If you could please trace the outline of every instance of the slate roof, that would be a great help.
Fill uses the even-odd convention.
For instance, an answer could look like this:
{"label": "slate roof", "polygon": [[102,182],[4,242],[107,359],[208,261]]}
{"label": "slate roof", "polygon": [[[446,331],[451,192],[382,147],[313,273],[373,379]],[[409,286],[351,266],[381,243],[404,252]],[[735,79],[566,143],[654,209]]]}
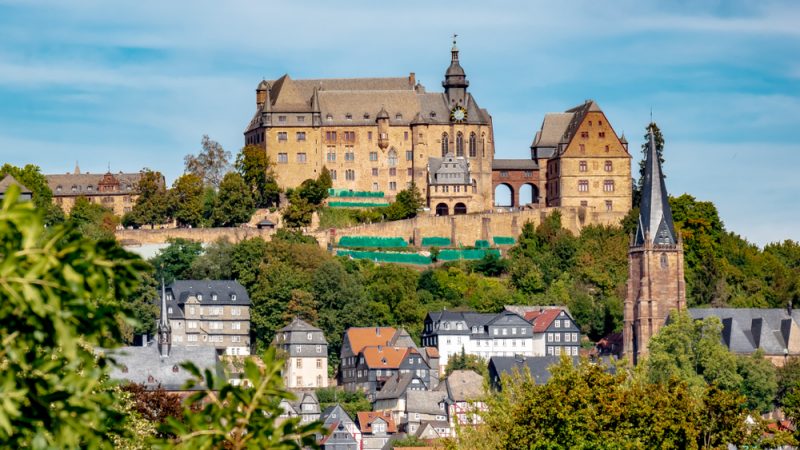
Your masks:
{"label": "slate roof", "polygon": [[655,143],[652,128],[649,133],[649,141],[648,150],[645,162],[645,169],[639,218],[634,243],[637,247],[643,245],[647,242],[657,245],[675,245],[678,241],[673,222],[671,208],[668,201],[668,196]]}
{"label": "slate roof", "polygon": [[530,147],[556,147],[564,134],[574,115],[571,111],[564,113],[546,113],[540,129],[536,134]]}
{"label": "slate roof", "polygon": [[[403,397],[408,392],[410,387],[414,390],[419,390],[418,387],[423,390],[427,390],[424,380],[410,371],[409,373],[399,373],[390,377],[385,383],[381,390],[376,393],[376,400],[398,399]],[[413,383],[416,378],[417,382]]]}
{"label": "slate roof", "polygon": [[439,404],[447,399],[447,393],[443,391],[413,391],[409,390],[406,394],[406,409],[408,413],[415,413],[437,415],[445,415],[446,411],[440,408]]}
{"label": "slate roof", "polygon": [[443,383],[438,386],[436,390],[446,392],[449,399],[454,402],[462,402],[473,401],[483,396],[484,392],[483,388],[484,378],[479,374],[470,370],[454,370]]}
{"label": "slate roof", "polygon": [[379,419],[387,423],[386,433],[397,433],[397,426],[390,412],[387,411],[383,412],[376,412],[370,411],[368,412],[358,412],[357,417],[359,428],[363,434],[372,433],[372,424]]}
{"label": "slate roof", "polygon": [[[178,304],[183,304],[187,301],[189,296],[193,296],[202,295],[202,300],[198,299],[200,304],[205,305],[238,305],[249,306],[251,302],[248,294],[246,290],[238,281],[232,280],[176,280],[167,286],[167,291]],[[236,300],[232,300],[231,294],[236,294]],[[217,300],[213,300],[213,294],[217,294]]]}
{"label": "slate roof", "polygon": [[11,175],[7,174],[0,182],[0,193],[5,193],[8,188],[12,185],[17,185],[20,190],[20,194],[32,194],[32,191],[24,185],[18,181]]}
{"label": "slate roof", "polygon": [[492,164],[492,170],[539,170],[539,164],[535,161],[531,159],[493,159]]}
{"label": "slate roof", "polygon": [[214,347],[172,345],[169,357],[161,358],[157,345],[151,345],[144,347],[125,347],[106,351],[107,355],[113,358],[116,362],[111,371],[110,378],[118,380],[128,380],[133,383],[145,385],[154,388],[159,384],[167,391],[181,391],[186,381],[192,378],[191,374],[179,365],[184,362],[192,362],[202,371],[208,369],[215,373],[221,373],[219,361]]}
{"label": "slate roof", "polygon": [[[327,345],[327,342],[321,329],[320,329],[309,324],[298,317],[295,317],[288,325],[278,330],[277,335],[280,339],[280,344],[323,344]],[[282,339],[284,332],[286,335],[286,340]],[[311,333],[311,340],[308,339],[308,334]]]}
{"label": "slate roof", "polygon": [[788,350],[790,354],[797,354],[800,350],[800,312],[794,310],[790,315],[786,309],[734,308],[689,308],[688,312],[693,319],[700,320],[713,316],[719,318],[723,324],[722,337],[723,342],[733,353],[750,354],[761,348],[767,355],[784,355],[784,350]]}
{"label": "slate roof", "polygon": [[450,151],[444,158],[428,157],[428,167],[430,184],[437,185],[452,185],[457,184],[462,185],[471,183],[470,179],[469,164],[465,157],[457,157]]}
{"label": "slate roof", "polygon": [[[530,372],[532,379],[538,384],[545,384],[550,379],[551,375],[549,367],[557,364],[561,361],[561,356],[512,357],[500,356],[494,356],[490,358],[489,367],[490,374],[512,374],[515,369],[521,374],[526,366]],[[577,364],[579,360],[579,356],[572,356],[573,365]]]}
{"label": "slate roof", "polygon": [[[142,173],[124,173],[122,172],[110,174],[119,182],[119,191],[113,192],[99,192],[99,184],[108,173],[87,173],[76,174],[72,173],[60,174],[51,174],[45,175],[48,185],[54,196],[100,195],[107,194],[127,194],[136,193],[137,186],[141,178]],[[72,186],[76,186],[76,192],[72,191]]]}

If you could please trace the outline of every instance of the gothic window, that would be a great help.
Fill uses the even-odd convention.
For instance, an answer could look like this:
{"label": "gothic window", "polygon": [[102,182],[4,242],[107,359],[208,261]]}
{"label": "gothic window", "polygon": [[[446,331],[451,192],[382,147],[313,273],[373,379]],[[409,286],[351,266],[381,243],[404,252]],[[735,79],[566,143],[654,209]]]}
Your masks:
{"label": "gothic window", "polygon": [[477,147],[476,136],[474,132],[470,133],[469,142],[469,157],[473,158],[477,156]]}
{"label": "gothic window", "polygon": [[482,157],[486,157],[486,148],[485,137],[485,133],[482,133],[481,137],[482,143]]}
{"label": "gothic window", "polygon": [[668,259],[666,253],[662,253],[660,256],[660,263],[662,268],[667,268],[668,266]]}
{"label": "gothic window", "polygon": [[464,155],[464,147],[463,134],[460,132],[457,133],[456,142],[456,156],[463,157]]}
{"label": "gothic window", "polygon": [[441,141],[442,151],[442,157],[446,156],[448,152],[449,137],[447,133],[443,133]]}
{"label": "gothic window", "polygon": [[388,156],[388,163],[389,167],[393,167],[397,166],[398,158],[396,150],[393,149],[389,151]]}

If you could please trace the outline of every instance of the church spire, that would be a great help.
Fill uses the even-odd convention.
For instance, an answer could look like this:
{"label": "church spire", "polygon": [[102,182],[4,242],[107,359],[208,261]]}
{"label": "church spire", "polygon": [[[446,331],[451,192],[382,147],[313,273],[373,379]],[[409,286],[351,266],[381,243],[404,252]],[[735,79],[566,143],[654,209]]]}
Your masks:
{"label": "church spire", "polygon": [[639,246],[647,244],[664,245],[675,245],[677,240],[666,188],[656,147],[652,123],[649,129],[649,144],[645,164],[645,169],[639,218],[634,245]]}
{"label": "church spire", "polygon": [[168,318],[167,300],[164,281],[162,278],[161,310],[161,314],[158,326],[158,346],[161,357],[168,357],[171,349],[171,343],[172,339],[171,332],[171,326]]}
{"label": "church spire", "polygon": [[450,107],[465,104],[466,96],[466,89],[470,83],[466,79],[465,70],[460,66],[459,59],[459,51],[456,44],[456,39],[458,35],[454,33],[453,38],[453,45],[451,49],[451,62],[446,72],[444,81],[442,82]]}

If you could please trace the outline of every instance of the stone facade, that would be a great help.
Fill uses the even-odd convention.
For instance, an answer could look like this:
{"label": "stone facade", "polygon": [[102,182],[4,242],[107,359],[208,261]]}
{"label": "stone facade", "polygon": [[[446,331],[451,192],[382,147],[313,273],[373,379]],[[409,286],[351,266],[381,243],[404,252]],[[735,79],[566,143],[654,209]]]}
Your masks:
{"label": "stone facade", "polygon": [[[447,204],[451,213],[457,203],[463,203],[469,212],[488,211],[492,206],[491,169],[494,149],[491,117],[467,91],[468,81],[458,58],[458,50],[454,45],[443,85],[444,93],[427,92],[411,73],[408,77],[341,79],[293,80],[287,75],[271,81],[262,81],[256,91],[256,112],[245,132],[245,144],[262,146],[276,166],[276,178],[282,188],[296,187],[306,179],[317,177],[325,166],[330,171],[334,188],[356,191],[383,192],[389,201],[401,190],[415,183],[434,214],[439,203]],[[429,165],[433,158],[443,158],[450,152],[468,166],[468,178],[456,193],[450,188],[445,196],[441,188],[431,193]]]}
{"label": "stone facade", "polygon": [[120,173],[112,174],[110,171],[104,174],[96,173],[80,173],[80,169],[76,166],[74,173],[45,175],[49,187],[53,193],[53,202],[61,208],[65,214],[69,213],[79,197],[84,197],[90,202],[99,204],[112,210],[114,214],[120,217],[131,210],[138,199],[137,184],[141,177],[140,173]]}
{"label": "stone facade", "polygon": [[632,184],[630,163],[631,159],[624,136],[619,138],[596,101],[588,100],[584,104],[571,109],[565,113],[547,114],[531,150],[539,154],[553,153],[547,162],[545,191],[547,206],[556,207],[581,207],[599,211],[628,213],[632,206]]}
{"label": "stone facade", "polygon": [[653,138],[651,133],[648,153],[645,163],[645,172],[639,220],[636,234],[629,250],[629,274],[627,286],[627,294],[624,307],[623,342],[623,352],[630,357],[635,365],[647,355],[649,341],[666,322],[670,311],[686,308],[683,247],[680,239],[675,231],[667,194]]}

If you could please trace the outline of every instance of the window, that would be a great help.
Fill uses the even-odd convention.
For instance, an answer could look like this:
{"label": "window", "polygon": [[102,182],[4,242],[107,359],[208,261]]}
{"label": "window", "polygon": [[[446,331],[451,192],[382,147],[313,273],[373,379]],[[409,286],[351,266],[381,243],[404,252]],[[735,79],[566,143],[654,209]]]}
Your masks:
{"label": "window", "polygon": [[322,353],[322,345],[316,345],[316,353]]}
{"label": "window", "polygon": [[588,166],[586,161],[584,160],[579,162],[579,171],[581,172],[585,172],[588,170]]}
{"label": "window", "polygon": [[660,256],[660,264],[662,268],[666,268],[669,266],[668,261],[667,255],[664,253],[663,252]]}
{"label": "window", "polygon": [[298,386],[302,386],[302,376],[297,376],[296,379],[296,385]]}
{"label": "window", "polygon": [[389,190],[392,191],[396,191],[397,187],[397,183],[395,181],[391,181],[390,183],[389,181]]}
{"label": "window", "polygon": [[512,335],[516,335],[517,333],[517,328],[512,328]]}
{"label": "window", "polygon": [[503,178],[507,178],[509,176],[509,172],[507,170],[504,170],[500,171],[500,177]]}
{"label": "window", "polygon": [[197,342],[197,338],[198,336],[194,334],[192,334],[187,336],[187,342]]}
{"label": "window", "polygon": [[613,166],[612,161],[605,161],[604,168],[604,169],[606,172],[610,172],[613,170]]}
{"label": "window", "polygon": [[296,140],[299,141],[305,141],[306,139],[306,132],[296,132]]}
{"label": "window", "polygon": [[[197,297],[196,295],[197,300],[202,302],[203,299],[203,295],[201,294],[197,294]],[[202,315],[202,312],[201,313]]]}
{"label": "window", "polygon": [[344,137],[344,142],[347,143],[354,143],[356,139],[355,138],[355,132],[353,131],[346,131],[343,133]]}
{"label": "window", "polygon": [[377,177],[379,175],[379,171],[378,168],[373,167],[371,170],[372,175],[373,177]]}
{"label": "window", "polygon": [[302,359],[300,358],[296,358],[296,368],[302,368]]}
{"label": "window", "polygon": [[582,139],[588,139],[589,135],[590,134],[586,131],[582,131],[580,135]]}
{"label": "window", "polygon": [[407,176],[409,177],[413,177],[413,170],[412,168],[408,168],[407,171]]}
{"label": "window", "polygon": [[286,153],[278,153],[278,163],[284,164],[288,163],[288,154]]}
{"label": "window", "polygon": [[195,321],[188,321],[187,324],[187,328],[192,329],[196,329],[197,327],[197,322]]}
{"label": "window", "polygon": [[395,117],[396,120],[402,120],[403,116],[401,115],[403,114],[397,113]]}
{"label": "window", "polygon": [[235,343],[241,342],[241,336],[232,336],[231,341]]}
{"label": "window", "polygon": [[464,143],[463,134],[460,132],[458,132],[456,138],[456,156],[463,157],[464,155]]}
{"label": "window", "polygon": [[352,146],[346,146],[345,151],[345,161],[354,161],[355,159],[354,151]]}
{"label": "window", "polygon": [[606,200],[605,203],[606,211],[608,212],[612,212],[613,210],[613,204],[611,200]]}
{"label": "window", "polygon": [[351,180],[349,181],[355,180],[355,171],[351,169],[347,169],[345,173],[346,176],[346,180]]}
{"label": "window", "polygon": [[300,163],[306,163],[307,159],[306,153],[302,152],[304,153],[297,153],[296,158],[297,162]]}
{"label": "window", "polygon": [[236,294],[231,294],[231,301],[236,301]]}
{"label": "window", "polygon": [[503,328],[502,331],[502,335],[505,336],[507,335],[507,331],[509,331],[505,328]]}
{"label": "window", "polygon": [[392,176],[396,176],[397,172],[397,169],[393,167],[389,169],[389,175]]}
{"label": "window", "polygon": [[296,345],[296,353],[300,353],[302,350],[302,346],[298,345]]}
{"label": "window", "polygon": [[379,186],[377,182],[373,182],[372,187],[372,191],[374,192],[378,192],[380,190]]}
{"label": "window", "polygon": [[334,131],[326,131],[325,139],[327,143],[336,143],[336,137],[337,139],[336,132]]}
{"label": "window", "polygon": [[578,191],[581,192],[588,192],[589,190],[589,184],[588,180],[579,180],[578,183]]}
{"label": "window", "polygon": [[231,315],[236,316],[241,315],[241,312],[239,307],[232,307],[231,310]]}
{"label": "window", "polygon": [[578,342],[578,334],[576,333],[572,333],[572,341],[574,342]]}
{"label": "window", "polygon": [[405,131],[404,134],[404,140],[407,141],[409,137],[409,135],[408,131]]}
{"label": "window", "polygon": [[[367,135],[368,141],[372,141],[372,131],[368,131]],[[366,115],[367,117],[364,118],[368,118],[368,116],[369,115]]]}
{"label": "window", "polygon": [[194,306],[190,306],[189,309],[189,314],[194,315],[195,313],[195,308]]}
{"label": "window", "polygon": [[588,207],[588,201],[584,200],[583,200],[581,201],[580,202],[580,206],[583,207]]}
{"label": "window", "polygon": [[378,159],[378,153],[374,151],[373,151],[369,153],[369,160],[372,161],[377,161]]}
{"label": "window", "polygon": [[281,142],[286,142],[288,139],[288,133],[286,132],[279,132],[277,133],[278,141]]}
{"label": "window", "polygon": [[601,138],[605,138],[605,132],[602,131],[598,133],[598,137]]}
{"label": "window", "polygon": [[560,333],[556,333],[555,332],[554,337],[555,342],[560,342],[561,335]]}
{"label": "window", "polygon": [[612,180],[605,180],[604,183],[603,188],[604,192],[613,192],[614,190],[614,181]]}
{"label": "window", "polygon": [[398,157],[397,152],[393,149],[389,151],[388,156],[388,164],[391,168],[396,166],[398,161]]}
{"label": "window", "polygon": [[348,120],[352,120],[352,114],[350,113],[346,113],[345,117],[347,121]]}
{"label": "window", "polygon": [[442,135],[441,142],[441,146],[442,154],[443,158],[448,152],[448,147],[449,143],[448,141],[449,137],[447,133],[443,133]]}
{"label": "window", "polygon": [[585,145],[583,144],[579,144],[579,149],[581,154],[585,154]]}
{"label": "window", "polygon": [[412,161],[413,159],[413,151],[411,150],[407,150],[406,153],[406,160],[408,161]]}
{"label": "window", "polygon": [[471,133],[469,139],[469,157],[473,158],[477,156],[477,150],[476,137],[475,133]]}
{"label": "window", "polygon": [[284,115],[279,115],[278,118],[278,122],[281,123],[285,123],[287,119],[288,118]]}
{"label": "window", "polygon": [[304,123],[305,121],[305,116],[296,116],[296,119],[298,123]]}
{"label": "window", "polygon": [[531,178],[533,176],[533,172],[528,170],[524,171],[524,177],[529,178]]}
{"label": "window", "polygon": [[328,150],[326,156],[326,160],[329,162],[335,162],[336,160],[336,153],[333,147],[328,147]]}
{"label": "window", "polygon": [[322,360],[320,359],[316,359],[316,368],[321,369],[322,367]]}
{"label": "window", "polygon": [[553,340],[553,333],[547,333],[547,340],[548,342],[552,342]]}
{"label": "window", "polygon": [[337,180],[337,174],[336,170],[330,170],[331,179],[333,180]]}
{"label": "window", "polygon": [[555,328],[560,328],[561,324],[561,321],[559,320],[555,320],[554,323]]}

